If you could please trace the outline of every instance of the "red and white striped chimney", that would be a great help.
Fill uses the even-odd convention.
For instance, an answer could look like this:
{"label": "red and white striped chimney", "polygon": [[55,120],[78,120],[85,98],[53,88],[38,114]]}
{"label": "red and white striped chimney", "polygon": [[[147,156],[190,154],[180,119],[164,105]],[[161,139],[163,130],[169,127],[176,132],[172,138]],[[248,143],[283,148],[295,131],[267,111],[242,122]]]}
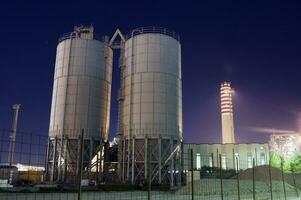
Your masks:
{"label": "red and white striped chimney", "polygon": [[222,130],[222,142],[223,144],[230,143],[235,143],[234,125],[233,116],[233,111],[232,96],[233,92],[231,87],[231,83],[226,81],[221,84],[220,93],[221,91],[221,110]]}

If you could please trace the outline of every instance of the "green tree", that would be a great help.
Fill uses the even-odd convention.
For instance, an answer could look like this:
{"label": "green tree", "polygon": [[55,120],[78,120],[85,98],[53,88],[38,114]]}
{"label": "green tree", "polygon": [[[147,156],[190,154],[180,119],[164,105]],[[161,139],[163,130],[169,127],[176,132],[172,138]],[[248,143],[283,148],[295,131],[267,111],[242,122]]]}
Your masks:
{"label": "green tree", "polygon": [[292,171],[291,160],[290,159],[288,160],[284,160],[283,158],[283,169],[285,173],[291,173]]}
{"label": "green tree", "polygon": [[301,173],[301,155],[297,154],[295,154],[290,160],[290,164],[291,172],[297,173]]}
{"label": "green tree", "polygon": [[272,154],[270,160],[271,158],[271,166],[277,168],[281,168],[281,164],[282,158],[280,155],[276,154]]}

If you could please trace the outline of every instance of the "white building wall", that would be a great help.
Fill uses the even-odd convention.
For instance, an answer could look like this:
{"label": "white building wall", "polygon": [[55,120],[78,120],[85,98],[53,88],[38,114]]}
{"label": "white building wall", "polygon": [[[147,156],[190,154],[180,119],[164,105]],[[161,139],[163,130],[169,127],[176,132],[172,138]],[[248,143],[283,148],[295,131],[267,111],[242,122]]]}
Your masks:
{"label": "white building wall", "polygon": [[[194,168],[196,169],[197,158],[197,154],[200,154],[201,158],[201,162],[202,166],[210,166],[210,162],[212,159],[212,165],[215,167],[220,167],[220,163],[219,156],[220,155],[225,158],[226,165],[225,169],[236,169],[235,159],[235,155],[238,155],[239,168],[243,170],[251,167],[249,164],[253,165],[253,158],[255,162],[255,166],[266,165],[269,163],[269,149],[268,144],[259,144],[255,143],[253,144],[183,144],[183,151],[184,169],[190,169],[190,149],[194,150],[193,151],[193,158]],[[248,163],[249,157],[251,157],[251,163]]]}

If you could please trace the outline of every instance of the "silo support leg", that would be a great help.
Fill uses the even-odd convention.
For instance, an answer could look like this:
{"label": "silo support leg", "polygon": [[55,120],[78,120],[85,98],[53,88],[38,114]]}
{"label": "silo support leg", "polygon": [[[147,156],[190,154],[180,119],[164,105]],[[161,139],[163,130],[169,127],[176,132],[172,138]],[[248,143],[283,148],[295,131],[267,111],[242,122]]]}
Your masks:
{"label": "silo support leg", "polygon": [[90,144],[89,159],[88,176],[90,178],[87,178],[91,181],[92,180],[92,176],[91,171],[92,173],[92,167],[94,163],[92,163],[94,150],[94,142],[92,138],[90,138]]}
{"label": "silo support leg", "polygon": [[[174,169],[174,157],[172,156],[170,163],[170,187],[172,188],[174,185],[174,175],[173,177]],[[170,143],[170,153],[172,153],[173,141],[171,138]]]}

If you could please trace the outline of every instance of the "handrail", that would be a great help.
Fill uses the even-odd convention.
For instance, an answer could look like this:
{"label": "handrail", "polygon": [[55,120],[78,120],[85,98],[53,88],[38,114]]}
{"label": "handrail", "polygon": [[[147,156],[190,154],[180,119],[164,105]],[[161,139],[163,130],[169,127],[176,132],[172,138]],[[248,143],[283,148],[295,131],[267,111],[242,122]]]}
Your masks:
{"label": "handrail", "polygon": [[[63,41],[68,39],[79,38],[79,35],[75,32],[68,32],[70,33],[66,33],[60,36],[58,40],[59,43]],[[105,42],[104,36],[102,37],[100,37],[94,33],[93,34],[93,40],[97,40],[103,42]]]}
{"label": "handrail", "polygon": [[130,39],[130,38],[135,36],[138,35],[142,34],[151,33],[163,34],[171,37],[177,40],[178,41],[180,41],[180,35],[175,32],[166,28],[150,26],[146,27],[142,27],[134,29],[130,32],[131,33],[126,34],[126,40]]}
{"label": "handrail", "polygon": [[79,36],[75,33],[77,32],[68,32],[70,33],[66,33],[60,36],[58,40],[60,42],[61,42],[67,39],[72,39],[77,37]]}
{"label": "handrail", "polygon": [[[154,33],[166,35],[171,37],[177,40],[178,41],[180,41],[180,37],[179,34],[174,31],[170,30],[166,28],[160,27],[150,26],[146,26],[148,27],[142,27],[134,29],[125,36],[126,40],[127,40],[137,35],[149,33]],[[68,32],[70,33],[66,33],[59,37],[58,41],[61,42],[67,39],[71,39],[79,37],[78,36],[76,32]],[[93,39],[98,40],[104,42],[104,39],[94,34]]]}

